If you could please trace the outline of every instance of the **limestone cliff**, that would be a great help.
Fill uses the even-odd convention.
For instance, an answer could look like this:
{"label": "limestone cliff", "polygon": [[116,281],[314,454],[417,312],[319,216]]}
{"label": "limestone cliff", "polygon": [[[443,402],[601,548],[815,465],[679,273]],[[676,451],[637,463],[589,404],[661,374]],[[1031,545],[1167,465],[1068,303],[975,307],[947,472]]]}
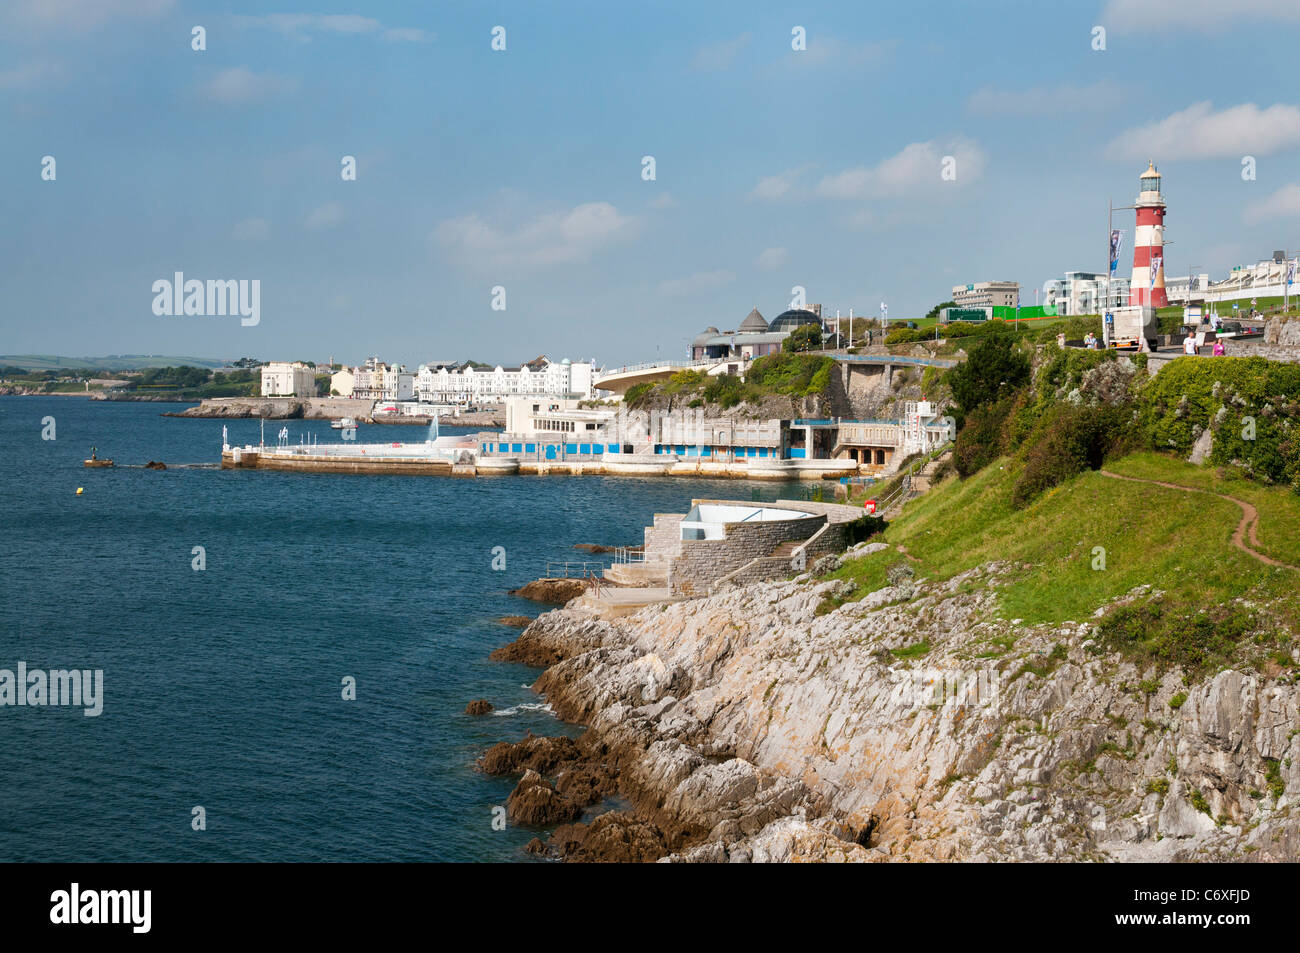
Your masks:
{"label": "limestone cliff", "polygon": [[[577,859],[665,859],[674,861],[1171,860],[1300,860],[1300,693],[1291,679],[1231,670],[1185,685],[1181,671],[1145,671],[1099,648],[1093,619],[1030,628],[995,617],[992,601],[1008,567],[993,563],[940,584],[905,579],[819,616],[817,607],[841,584],[807,578],[735,589],[709,598],[650,608],[611,623],[569,607],[543,614],[511,646],[510,658],[551,665],[536,683],[561,717],[590,726],[579,744],[583,766],[631,801],[632,810],[565,827],[531,848]],[[599,797],[589,777],[580,787],[588,804]],[[575,761],[556,782],[580,775]]]}

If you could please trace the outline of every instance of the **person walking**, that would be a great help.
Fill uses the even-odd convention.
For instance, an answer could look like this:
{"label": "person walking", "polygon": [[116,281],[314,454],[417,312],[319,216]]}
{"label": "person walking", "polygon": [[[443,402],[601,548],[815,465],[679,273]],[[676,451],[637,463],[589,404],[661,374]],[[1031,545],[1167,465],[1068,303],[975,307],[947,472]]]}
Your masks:
{"label": "person walking", "polygon": [[1214,356],[1224,356],[1226,353],[1226,349],[1223,341],[1217,339],[1215,340],[1212,352]]}
{"label": "person walking", "polygon": [[1198,352],[1194,333],[1189,333],[1186,337],[1183,343],[1184,354],[1188,356],[1196,356]]}

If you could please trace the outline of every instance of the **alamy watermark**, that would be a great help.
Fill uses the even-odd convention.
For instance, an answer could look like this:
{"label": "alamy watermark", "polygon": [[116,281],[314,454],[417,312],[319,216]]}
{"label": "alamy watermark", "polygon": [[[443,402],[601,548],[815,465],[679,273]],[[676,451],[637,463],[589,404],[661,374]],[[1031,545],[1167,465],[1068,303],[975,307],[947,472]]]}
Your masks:
{"label": "alamy watermark", "polygon": [[36,669],[28,670],[26,661],[18,661],[16,670],[0,669],[0,706],[75,706],[84,708],[83,714],[88,718],[100,715],[103,709],[103,670],[54,669],[48,670]]}
{"label": "alamy watermark", "polygon": [[260,279],[185,280],[183,272],[175,272],[173,280],[159,279],[153,283],[152,290],[155,295],[152,306],[153,314],[160,316],[241,316],[241,326],[254,326],[260,324]]}
{"label": "alamy watermark", "polygon": [[959,707],[982,707],[991,703],[1000,690],[1000,673],[994,669],[972,669],[923,667],[893,673],[902,680],[895,690],[899,701],[911,707],[942,706],[952,702]]}

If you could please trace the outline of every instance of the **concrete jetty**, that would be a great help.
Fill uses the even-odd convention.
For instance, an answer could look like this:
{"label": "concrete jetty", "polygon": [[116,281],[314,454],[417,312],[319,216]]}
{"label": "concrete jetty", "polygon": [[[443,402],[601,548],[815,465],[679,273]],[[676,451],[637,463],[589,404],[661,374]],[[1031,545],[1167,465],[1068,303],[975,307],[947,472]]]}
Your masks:
{"label": "concrete jetty", "polygon": [[606,454],[603,458],[568,460],[523,459],[478,453],[472,441],[460,446],[441,446],[419,443],[265,446],[223,447],[221,469],[259,469],[295,472],[468,476],[524,475],[670,477],[776,480],[822,479],[859,475],[859,465],[851,459],[756,459],[714,460],[659,454]]}

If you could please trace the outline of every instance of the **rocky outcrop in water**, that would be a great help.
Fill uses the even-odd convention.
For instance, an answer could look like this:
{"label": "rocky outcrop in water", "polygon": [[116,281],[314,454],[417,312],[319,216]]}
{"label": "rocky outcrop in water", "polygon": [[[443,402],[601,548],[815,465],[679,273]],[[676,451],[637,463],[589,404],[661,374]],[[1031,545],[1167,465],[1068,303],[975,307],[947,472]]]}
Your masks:
{"label": "rocky outcrop in water", "polygon": [[[541,615],[501,657],[550,666],[535,683],[561,717],[589,728],[558,760],[498,752],[493,761],[545,775],[567,760],[601,765],[632,807],[561,828],[529,849],[573,860],[765,861],[1068,860],[1300,860],[1300,693],[1291,677],[1230,670],[1185,685],[1181,670],[1145,670],[1098,647],[1093,618],[1034,628],[995,618],[994,593],[1009,567],[993,564],[937,585],[899,575],[892,585],[818,616],[819,603],[842,584],[804,580],[750,586],[605,622],[568,607]],[[527,805],[552,796],[527,792]],[[534,740],[526,750],[550,750]]]}
{"label": "rocky outcrop in water", "polygon": [[528,583],[519,589],[511,590],[509,594],[536,601],[555,604],[565,603],[586,592],[587,584],[582,578],[561,578],[542,578]]}

